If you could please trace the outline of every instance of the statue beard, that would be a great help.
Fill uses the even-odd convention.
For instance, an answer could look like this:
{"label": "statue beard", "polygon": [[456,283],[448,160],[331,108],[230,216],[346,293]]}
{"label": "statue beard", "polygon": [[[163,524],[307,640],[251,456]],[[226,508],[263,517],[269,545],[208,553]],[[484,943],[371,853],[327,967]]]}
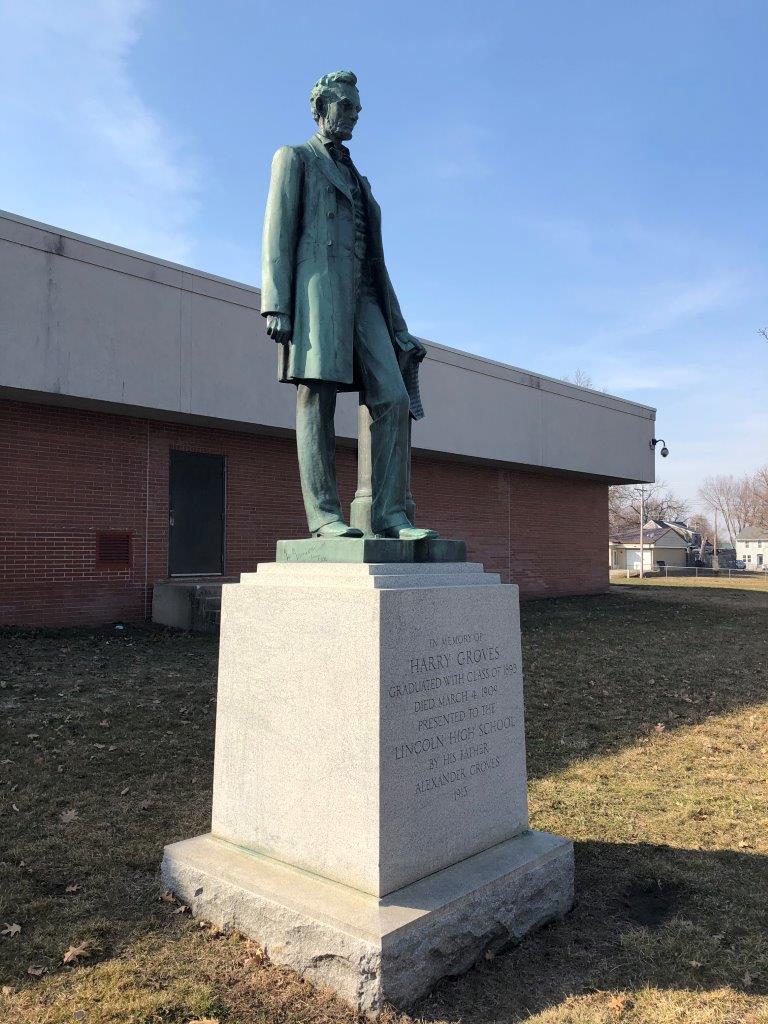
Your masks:
{"label": "statue beard", "polygon": [[327,137],[336,141],[346,141],[351,139],[353,129],[346,127],[341,127],[341,122],[337,119],[323,118],[322,125],[323,134]]}

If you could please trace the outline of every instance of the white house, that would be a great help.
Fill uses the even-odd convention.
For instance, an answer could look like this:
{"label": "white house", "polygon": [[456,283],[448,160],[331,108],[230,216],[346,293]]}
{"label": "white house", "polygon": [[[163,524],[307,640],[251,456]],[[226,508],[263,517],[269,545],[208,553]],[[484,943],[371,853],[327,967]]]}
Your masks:
{"label": "white house", "polygon": [[757,569],[768,565],[768,528],[752,527],[746,527],[736,536],[735,543],[737,560],[743,561],[747,569]]}

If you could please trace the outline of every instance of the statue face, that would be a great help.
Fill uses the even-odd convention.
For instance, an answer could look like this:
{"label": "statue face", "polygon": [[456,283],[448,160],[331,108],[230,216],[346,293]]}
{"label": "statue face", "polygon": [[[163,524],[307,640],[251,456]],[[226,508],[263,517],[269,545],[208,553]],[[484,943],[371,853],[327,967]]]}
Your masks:
{"label": "statue face", "polygon": [[335,96],[326,98],[324,113],[319,117],[318,126],[327,137],[340,141],[345,141],[351,139],[355,127],[361,110],[360,99],[357,88],[349,84],[341,83],[334,86]]}

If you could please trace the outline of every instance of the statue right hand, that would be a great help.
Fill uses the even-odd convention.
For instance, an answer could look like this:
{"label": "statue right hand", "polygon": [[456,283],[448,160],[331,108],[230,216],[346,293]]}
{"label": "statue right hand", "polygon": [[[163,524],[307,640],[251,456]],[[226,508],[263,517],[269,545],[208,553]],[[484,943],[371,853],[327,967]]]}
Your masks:
{"label": "statue right hand", "polygon": [[283,313],[269,313],[266,318],[267,322],[266,329],[268,335],[277,343],[286,343],[291,340],[292,332],[291,316]]}

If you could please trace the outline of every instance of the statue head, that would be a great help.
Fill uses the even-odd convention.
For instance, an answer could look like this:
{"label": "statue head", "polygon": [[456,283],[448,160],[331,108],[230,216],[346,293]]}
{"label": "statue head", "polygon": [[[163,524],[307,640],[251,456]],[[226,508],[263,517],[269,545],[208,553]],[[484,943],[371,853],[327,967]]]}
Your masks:
{"label": "statue head", "polygon": [[361,108],[356,75],[350,71],[336,71],[322,76],[313,87],[310,96],[310,105],[313,116],[321,132],[329,138],[339,141],[345,141],[351,138],[358,119]]}

